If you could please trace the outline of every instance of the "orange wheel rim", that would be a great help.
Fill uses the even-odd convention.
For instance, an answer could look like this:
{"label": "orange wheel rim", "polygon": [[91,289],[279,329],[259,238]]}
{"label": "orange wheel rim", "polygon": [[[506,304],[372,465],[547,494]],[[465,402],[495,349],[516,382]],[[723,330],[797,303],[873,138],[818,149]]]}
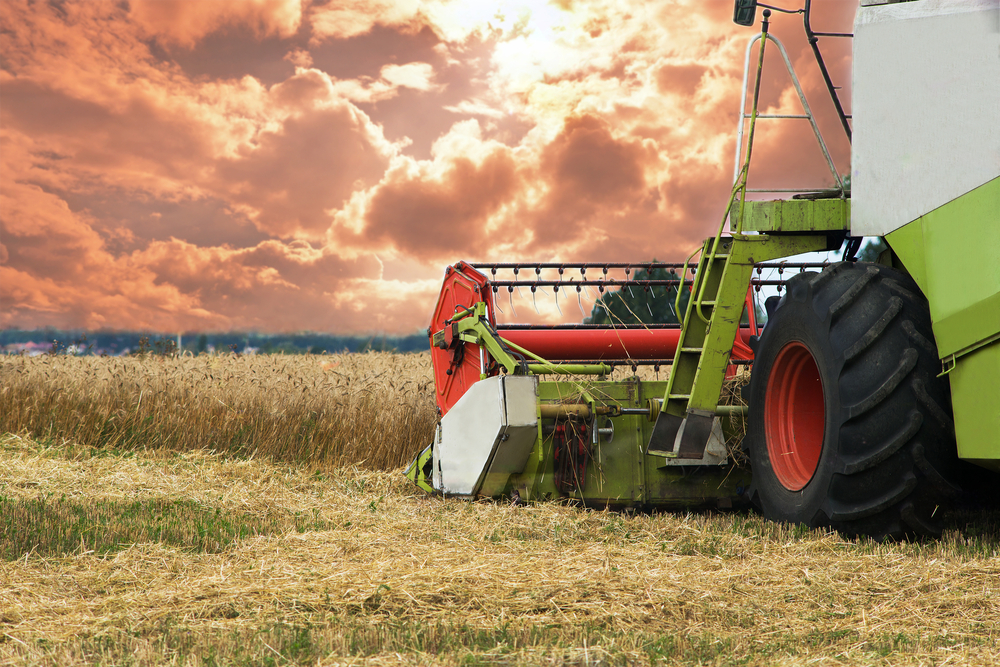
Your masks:
{"label": "orange wheel rim", "polygon": [[765,399],[765,432],[770,463],[778,480],[788,491],[798,491],[805,487],[815,474],[822,450],[825,427],[824,393],[817,365],[808,348],[800,342],[790,342],[780,350],[771,369]]}

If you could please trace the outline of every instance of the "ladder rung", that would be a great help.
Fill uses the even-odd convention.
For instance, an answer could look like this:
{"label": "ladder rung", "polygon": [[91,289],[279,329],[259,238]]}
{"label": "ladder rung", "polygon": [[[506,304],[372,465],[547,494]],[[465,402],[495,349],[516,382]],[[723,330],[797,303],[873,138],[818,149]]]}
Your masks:
{"label": "ladder rung", "polygon": [[680,352],[689,353],[701,353],[704,349],[700,347],[682,347]]}
{"label": "ladder rung", "polygon": [[710,301],[702,301],[698,302],[698,301],[695,302],[695,306],[714,306],[716,303],[715,299]]}
{"label": "ladder rung", "polygon": [[679,399],[688,400],[692,396],[689,394],[668,394],[668,400]]}

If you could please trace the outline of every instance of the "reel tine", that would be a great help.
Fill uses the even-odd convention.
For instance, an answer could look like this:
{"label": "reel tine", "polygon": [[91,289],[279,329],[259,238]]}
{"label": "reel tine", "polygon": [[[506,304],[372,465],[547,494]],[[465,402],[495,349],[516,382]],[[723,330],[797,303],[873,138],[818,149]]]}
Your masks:
{"label": "reel tine", "polygon": [[513,314],[516,319],[516,315],[517,316],[513,301],[513,287],[508,285],[507,287],[509,303]]}
{"label": "reel tine", "polygon": [[[541,268],[536,266],[535,268],[536,280],[536,284],[541,278]],[[548,294],[541,285],[537,285],[537,289],[542,291],[543,294],[548,295]],[[534,293],[536,289],[536,286],[532,286],[532,292]],[[537,312],[537,306],[536,309]]]}
{"label": "reel tine", "polygon": [[579,308],[583,317],[587,316],[582,305],[582,291],[578,285],[577,290],[578,298],[578,302]]}
{"label": "reel tine", "polygon": [[[580,270],[581,276],[580,275],[581,281],[586,281],[586,268],[582,266]],[[588,286],[584,283],[583,288],[586,292],[588,296],[588,299],[593,298],[593,296]],[[578,291],[580,289],[578,286]]]}
{"label": "reel tine", "polygon": [[533,286],[531,292],[532,296],[532,300],[535,311],[536,309],[536,314],[540,314],[540,311],[538,309],[536,299],[536,291]]}
{"label": "reel tine", "polygon": [[554,296],[555,294],[555,304],[558,312],[561,317],[563,314],[560,307],[559,302],[558,295],[558,291],[555,291]]}
{"label": "reel tine", "polygon": [[653,318],[653,315],[650,304],[649,305],[648,300],[646,304],[651,318]]}
{"label": "reel tine", "polygon": [[[515,281],[518,279],[519,269],[516,265],[513,269],[513,272]],[[519,297],[523,298],[523,295],[520,289],[520,285],[518,285],[517,288],[518,293]]]}
{"label": "reel tine", "polygon": [[[492,305],[499,313],[504,314],[504,311],[500,308],[499,304],[498,295],[498,288],[494,283],[492,286],[493,301]],[[496,269],[493,269],[493,276],[495,281]]]}

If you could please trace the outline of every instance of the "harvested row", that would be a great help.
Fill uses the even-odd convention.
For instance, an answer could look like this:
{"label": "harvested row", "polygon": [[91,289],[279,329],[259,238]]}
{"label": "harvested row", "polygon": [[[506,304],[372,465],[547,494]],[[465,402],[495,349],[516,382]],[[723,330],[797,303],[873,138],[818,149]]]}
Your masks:
{"label": "harvested row", "polygon": [[[99,507],[106,537],[125,537],[117,548],[100,550],[91,542],[61,551],[51,549],[59,532],[25,524],[20,535],[0,534],[0,546],[20,539],[24,553],[0,560],[0,664],[34,664],[538,664],[745,664],[996,664],[1000,637],[996,525],[978,524],[989,534],[973,536],[967,525],[934,542],[882,544],[846,541],[833,533],[775,524],[748,514],[619,513],[581,509],[558,503],[527,505],[442,499],[420,493],[397,473],[343,468],[331,476],[299,467],[193,452],[112,453],[75,446],[50,446],[11,436],[0,438],[0,468],[10,472],[0,490],[13,514],[0,516],[6,526],[25,505],[44,503],[68,519],[75,508]],[[145,515],[133,510],[156,502],[161,515],[189,517],[193,501],[205,516],[253,527],[250,535],[204,544],[198,534],[128,542]]]}

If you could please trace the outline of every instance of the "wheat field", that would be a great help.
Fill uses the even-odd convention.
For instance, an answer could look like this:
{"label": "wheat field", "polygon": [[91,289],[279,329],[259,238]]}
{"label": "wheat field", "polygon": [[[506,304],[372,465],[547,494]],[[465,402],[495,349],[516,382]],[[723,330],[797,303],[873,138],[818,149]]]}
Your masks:
{"label": "wheat field", "polygon": [[845,540],[834,533],[769,523],[753,513],[601,512],[556,502],[513,506],[497,501],[468,502],[425,495],[403,479],[400,467],[429,440],[435,417],[428,355],[371,354],[318,357],[2,358],[0,366],[0,665],[887,665],[1000,664],[1000,521],[995,513],[951,514],[941,540],[891,544]]}
{"label": "wheat field", "polygon": [[362,354],[314,355],[227,355],[110,357],[51,355],[33,357],[0,355],[0,432],[21,433],[40,439],[113,449],[209,450],[247,457],[258,456],[322,467],[356,465],[372,469],[392,469],[403,465],[430,442],[436,418],[430,355],[375,352]]}

